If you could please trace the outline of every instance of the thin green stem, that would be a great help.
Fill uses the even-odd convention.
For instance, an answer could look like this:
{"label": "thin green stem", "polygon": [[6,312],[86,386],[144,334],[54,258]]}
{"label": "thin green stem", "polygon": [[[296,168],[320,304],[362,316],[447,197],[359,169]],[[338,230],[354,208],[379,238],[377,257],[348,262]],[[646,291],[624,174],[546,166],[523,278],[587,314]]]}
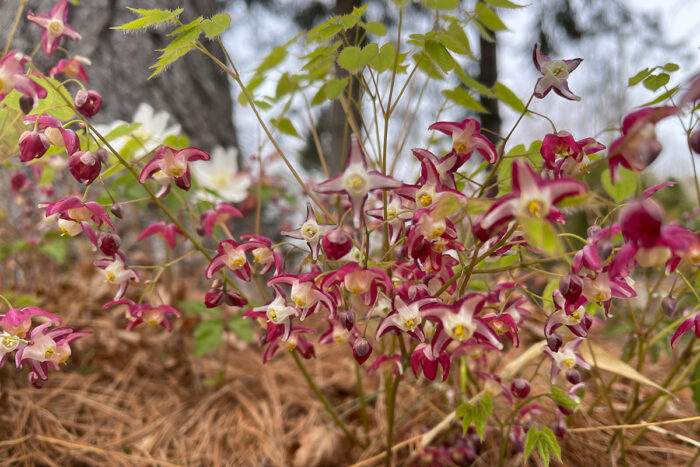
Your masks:
{"label": "thin green stem", "polygon": [[369,422],[367,414],[366,404],[362,380],[361,369],[359,363],[355,360],[355,372],[357,385],[358,397],[360,405],[360,413],[364,431],[366,435],[369,433]]}
{"label": "thin green stem", "polygon": [[9,34],[8,36],[1,56],[4,57],[8,52],[10,48],[12,41],[17,30],[18,24],[22,16],[25,7],[29,0],[20,0],[18,9]]}

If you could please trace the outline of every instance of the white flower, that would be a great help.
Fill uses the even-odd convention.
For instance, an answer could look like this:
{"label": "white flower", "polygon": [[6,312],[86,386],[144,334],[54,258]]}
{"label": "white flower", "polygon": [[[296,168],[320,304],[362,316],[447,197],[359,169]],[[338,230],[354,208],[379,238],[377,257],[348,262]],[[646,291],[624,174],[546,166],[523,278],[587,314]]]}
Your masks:
{"label": "white flower", "polygon": [[[247,196],[249,188],[252,182],[250,176],[247,172],[239,172],[237,165],[237,151],[234,147],[224,148],[220,146],[216,146],[211,153],[211,158],[209,161],[191,165],[191,169],[196,179],[200,186],[209,190],[216,192],[221,199],[230,202],[239,202],[244,200]],[[201,199],[208,199],[209,195],[202,190],[195,195]]]}
{"label": "white flower", "polygon": [[[114,139],[110,143],[118,152],[130,141],[134,139],[138,141],[145,149],[139,154],[144,154],[151,151],[161,145],[168,136],[181,134],[181,128],[179,124],[167,125],[172,116],[167,111],[155,111],[152,106],[147,103],[141,103],[133,116],[133,123],[139,123],[141,124],[132,134]],[[117,127],[126,123],[125,121],[118,120],[106,125],[95,125],[96,130],[104,136]]]}

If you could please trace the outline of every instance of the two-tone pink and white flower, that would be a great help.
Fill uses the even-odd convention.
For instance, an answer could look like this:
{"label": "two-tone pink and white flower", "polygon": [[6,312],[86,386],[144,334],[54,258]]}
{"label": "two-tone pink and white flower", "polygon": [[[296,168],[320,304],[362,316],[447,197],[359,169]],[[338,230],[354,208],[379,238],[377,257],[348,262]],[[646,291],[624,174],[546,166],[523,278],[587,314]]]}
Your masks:
{"label": "two-tone pink and white flower", "polygon": [[298,228],[293,230],[280,232],[281,234],[289,237],[306,241],[310,250],[312,259],[317,261],[321,239],[325,234],[335,227],[331,224],[320,224],[318,223],[315,211],[311,204],[312,203],[307,203],[307,215],[303,224]]}
{"label": "two-tone pink and white flower", "polygon": [[484,304],[485,299],[483,295],[472,293],[451,305],[439,303],[433,303],[426,306],[421,310],[421,315],[426,318],[441,323],[447,335],[452,339],[462,344],[472,339],[478,342],[486,342],[499,349],[504,348],[497,333],[489,326],[487,321],[478,316]]}
{"label": "two-tone pink and white flower", "polygon": [[0,61],[0,102],[8,94],[15,89],[31,99],[35,108],[38,104],[38,99],[46,97],[47,91],[41,86],[26,75],[24,70],[27,63],[31,61],[30,57],[16,51],[9,51]]}
{"label": "two-tone pink and white flower", "polygon": [[91,65],[91,61],[85,57],[77,55],[69,59],[60,59],[55,66],[50,69],[49,74],[52,78],[59,74],[64,74],[70,77],[76,77],[87,84],[89,79],[86,71],[84,65]]}
{"label": "two-tone pink and white flower", "polygon": [[538,80],[535,86],[534,92],[534,96],[538,98],[544,98],[552,89],[557,94],[569,100],[580,101],[580,97],[573,94],[569,88],[567,81],[570,75],[579,65],[584,60],[580,58],[563,60],[553,60],[542,52],[540,44],[538,43],[534,45],[533,54],[533,61],[536,68],[542,75]]}
{"label": "two-tone pink and white flower", "polygon": [[163,238],[171,249],[175,249],[176,235],[186,238],[184,234],[175,224],[166,224],[163,220],[152,224],[145,228],[137,237],[137,241],[141,241],[146,238],[154,235],[158,235]]}
{"label": "two-tone pink and white flower", "polygon": [[41,39],[43,49],[47,56],[52,55],[59,45],[62,37],[66,37],[75,41],[79,40],[83,37],[67,23],[68,11],[68,5],[66,0],[60,0],[51,10],[49,14],[35,14],[30,10],[27,14],[27,19],[43,29]]}
{"label": "two-tone pink and white flower", "polygon": [[364,205],[370,192],[376,190],[384,190],[402,187],[402,182],[374,170],[368,170],[366,157],[357,139],[353,134],[344,172],[323,182],[317,186],[317,192],[328,194],[332,193],[345,194],[349,197],[353,211],[353,223],[356,228],[361,228],[364,211]]}
{"label": "two-tone pink and white flower", "polygon": [[590,369],[590,364],[585,361],[582,356],[578,353],[578,349],[584,340],[581,337],[572,339],[562,346],[555,352],[550,349],[548,345],[542,346],[542,351],[549,356],[552,360],[550,375],[553,384],[560,371],[580,367],[586,369]]}
{"label": "two-tone pink and white flower", "polygon": [[152,326],[160,325],[168,331],[172,332],[172,324],[170,315],[180,317],[180,312],[168,305],[163,304],[158,306],[154,306],[147,304],[138,304],[129,299],[121,299],[105,303],[102,308],[104,309],[119,305],[126,305],[128,309],[126,316],[128,322],[125,329],[130,330],[136,326],[144,322]]}
{"label": "two-tone pink and white flower", "polygon": [[191,180],[189,161],[210,160],[210,155],[202,150],[193,147],[177,150],[167,146],[161,146],[158,150],[155,157],[148,163],[144,167],[139,176],[139,181],[142,185],[149,178],[153,178],[157,180],[161,186],[161,190],[157,193],[157,197],[165,196],[169,192],[172,180],[180,188],[186,191],[190,189]]}
{"label": "two-tone pink and white flower", "polygon": [[113,300],[119,300],[124,294],[130,282],[134,281],[138,282],[140,279],[140,275],[137,271],[130,268],[126,265],[126,259],[123,253],[118,251],[114,256],[107,258],[99,258],[92,263],[97,267],[103,270],[106,282],[112,284],[119,286]]}
{"label": "two-tone pink and white flower", "polygon": [[[484,159],[490,163],[495,163],[498,157],[496,150],[492,142],[481,133],[481,129],[479,123],[473,119],[466,119],[461,122],[451,122],[443,121],[432,124],[429,128],[431,130],[437,130],[447,135],[452,137],[453,142],[452,151],[442,161],[445,165],[444,169],[448,171],[453,172],[467,161],[469,160],[474,151],[477,151]],[[457,157],[453,164],[451,158],[452,156]]]}
{"label": "two-tone pink and white flower", "polygon": [[251,269],[246,257],[246,253],[256,248],[255,244],[249,242],[239,243],[232,239],[228,239],[219,243],[217,255],[216,254],[205,271],[205,278],[210,279],[218,271],[225,267],[245,281],[250,281],[251,275]]}

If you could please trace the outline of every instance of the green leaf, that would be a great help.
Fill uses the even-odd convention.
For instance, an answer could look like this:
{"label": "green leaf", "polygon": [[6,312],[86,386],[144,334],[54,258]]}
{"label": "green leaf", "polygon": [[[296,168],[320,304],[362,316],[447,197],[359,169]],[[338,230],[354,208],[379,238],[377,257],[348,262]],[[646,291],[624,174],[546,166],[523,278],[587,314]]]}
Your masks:
{"label": "green leaf", "polygon": [[251,320],[248,319],[241,316],[235,316],[229,320],[228,325],[229,327],[237,337],[247,342],[253,342],[254,338],[254,332]]}
{"label": "green leaf", "polygon": [[485,0],[487,3],[493,7],[497,7],[514,9],[521,8],[525,7],[525,5],[521,5],[514,3],[509,0]]}
{"label": "green leaf", "polygon": [[611,183],[610,170],[606,169],[601,175],[601,182],[606,192],[618,203],[631,196],[634,195],[637,184],[637,179],[634,172],[621,167],[618,167],[615,184]]}
{"label": "green leaf", "polygon": [[493,405],[492,400],[490,395],[487,391],[487,394],[486,392],[481,400],[481,403],[485,410],[488,415],[492,415]]}
{"label": "green leaf", "polygon": [[138,129],[142,125],[139,121],[134,123],[125,123],[118,126],[111,130],[110,132],[102,136],[108,141],[112,141],[120,137],[128,135],[132,133]]}
{"label": "green leaf", "polygon": [[655,105],[664,101],[676,94],[680,87],[679,85],[671,88],[666,91],[655,98],[639,106],[640,108]]}
{"label": "green leaf", "polygon": [[550,456],[549,451],[547,447],[543,442],[541,435],[536,445],[538,453],[543,463],[544,467],[549,467],[550,463]]}
{"label": "green leaf", "polygon": [[652,70],[648,69],[650,68],[646,68],[640,71],[628,80],[628,87],[632,87],[640,83],[641,82],[651,74]]}
{"label": "green leaf", "polygon": [[572,207],[579,206],[587,202],[592,196],[592,192],[588,192],[580,195],[569,196],[564,198],[556,204],[560,207]]}
{"label": "green leaf", "polygon": [[499,31],[508,29],[504,23],[501,20],[495,11],[491,9],[488,5],[480,2],[477,2],[475,9],[476,14],[481,23],[489,29],[493,31]]}
{"label": "green leaf", "polygon": [[551,223],[545,219],[534,217],[520,216],[519,220],[523,228],[526,240],[528,241],[529,245],[538,250],[551,254],[559,254],[563,251],[558,237]]}
{"label": "green leaf", "polygon": [[482,405],[478,405],[476,408],[473,420],[473,423],[477,432],[477,433],[482,440],[484,439],[485,433],[488,417],[488,415]]}
{"label": "green leaf", "polygon": [[168,34],[168,36],[175,36],[191,30],[197,27],[202,22],[203,18],[200,16],[189,23],[181,26],[177,28]]}
{"label": "green leaf", "polygon": [[552,400],[559,405],[564,406],[567,410],[571,411],[579,405],[576,402],[566,394],[566,392],[562,390],[555,386],[551,386],[551,392]]}
{"label": "green leaf", "polygon": [[165,10],[153,9],[149,10],[139,9],[128,7],[132,12],[142,15],[142,17],[125,24],[110,28],[119,30],[144,28],[168,21],[173,21],[182,13],[183,9],[179,8],[175,10]]}
{"label": "green leaf", "polygon": [[205,35],[208,39],[212,39],[217,36],[223,33],[229,27],[231,22],[231,16],[225,13],[221,13],[211,17],[210,19],[206,19],[202,22],[200,26]]}
{"label": "green leaf", "polygon": [[463,55],[471,55],[471,51],[460,41],[456,38],[444,31],[439,31],[435,36],[435,40],[436,40],[445,47],[453,52]]}
{"label": "green leaf", "polygon": [[425,48],[428,56],[444,71],[446,72],[454,68],[456,64],[453,58],[444,45],[434,40],[427,40],[425,44]]}
{"label": "green leaf", "polygon": [[696,366],[693,372],[689,377],[690,381],[695,383],[690,386],[692,393],[692,400],[694,401],[697,412],[700,413],[700,361]]}
{"label": "green leaf", "polygon": [[512,108],[514,110],[519,113],[523,112],[525,109],[525,105],[512,90],[502,83],[498,81],[493,87],[493,91],[496,97],[505,104]]}
{"label": "green leaf", "polygon": [[353,46],[344,48],[339,55],[337,61],[340,66],[351,72],[356,72],[369,63],[379,52],[378,47],[376,43],[369,44],[363,49]]}
{"label": "green leaf", "polygon": [[665,71],[672,72],[678,71],[681,68],[675,63],[670,62],[668,63],[667,63],[662,67]]}
{"label": "green leaf", "polygon": [[223,323],[219,320],[204,320],[198,324],[194,331],[194,353],[198,357],[218,348],[221,344],[224,330]]}
{"label": "green leaf", "polygon": [[349,29],[353,27],[358,23],[359,19],[359,17],[354,15],[349,14],[338,17],[338,20],[342,25],[344,29]]}
{"label": "green leaf", "polygon": [[177,309],[184,312],[184,313],[196,315],[209,314],[218,313],[218,309],[208,309],[202,301],[180,301],[177,305]]}
{"label": "green leaf", "polygon": [[448,35],[453,38],[457,39],[468,52],[467,54],[471,56],[472,54],[468,37],[464,30],[463,26],[458,21],[453,19],[450,22],[447,28]]}
{"label": "green leaf", "polygon": [[534,425],[529,428],[527,433],[525,443],[524,450],[525,462],[528,459],[535,447],[539,438],[539,433]]}
{"label": "green leaf", "polygon": [[543,300],[549,303],[550,305],[553,304],[553,291],[557,289],[559,284],[559,279],[552,279],[547,285],[543,291],[542,296]]}
{"label": "green leaf", "polygon": [[393,65],[395,58],[395,47],[393,43],[390,42],[383,45],[380,49],[378,55],[369,62],[369,66],[378,72],[382,72],[391,69]]}
{"label": "green leaf", "polygon": [[[194,48],[194,44],[201,33],[200,29],[196,27],[192,27],[183,32],[178,36],[163,49],[159,49],[162,53],[157,62],[149,68],[155,68],[155,71],[147,78],[150,79],[162,72],[165,68],[179,59]],[[193,24],[195,21],[189,24]]]}
{"label": "green leaf", "polygon": [[458,87],[451,90],[449,89],[443,90],[443,94],[450,100],[454,102],[463,107],[474,110],[478,112],[487,112],[487,110],[462,87]]}
{"label": "green leaf", "polygon": [[469,88],[474,90],[480,94],[485,95],[490,97],[494,97],[494,93],[492,89],[481,83],[467,74],[461,67],[457,66],[453,71],[457,76],[461,83]]}
{"label": "green leaf", "polygon": [[561,454],[561,449],[559,445],[555,435],[549,427],[542,426],[540,430],[540,442],[545,445],[546,445],[549,451],[554,454],[558,461],[562,463]]}
{"label": "green leaf", "polygon": [[278,99],[282,97],[287,94],[294,92],[298,87],[298,83],[291,79],[289,73],[285,72],[281,76],[277,84],[275,94],[275,98]]}
{"label": "green leaf", "polygon": [[374,22],[363,23],[361,24],[364,29],[368,32],[376,36],[384,36],[387,31],[386,27],[380,22],[372,21]]}
{"label": "green leaf", "polygon": [[273,125],[279,129],[282,133],[293,136],[299,137],[298,133],[291,121],[287,118],[282,118],[280,119],[273,119],[272,121]]}
{"label": "green leaf", "polygon": [[261,74],[266,71],[276,66],[282,62],[286,58],[287,54],[287,44],[284,44],[274,48],[263,60],[260,65],[256,68],[255,73],[257,75]]}
{"label": "green leaf", "polygon": [[459,0],[421,0],[421,3],[428,8],[443,10],[451,10],[456,9],[459,5]]}
{"label": "green leaf", "polygon": [[42,243],[38,250],[43,253],[49,255],[54,261],[61,264],[65,262],[68,252],[66,242],[58,240],[51,242],[46,242]]}
{"label": "green leaf", "polygon": [[661,73],[657,75],[651,75],[644,79],[643,83],[644,87],[652,91],[656,91],[668,83],[670,79],[670,75],[666,73]]}

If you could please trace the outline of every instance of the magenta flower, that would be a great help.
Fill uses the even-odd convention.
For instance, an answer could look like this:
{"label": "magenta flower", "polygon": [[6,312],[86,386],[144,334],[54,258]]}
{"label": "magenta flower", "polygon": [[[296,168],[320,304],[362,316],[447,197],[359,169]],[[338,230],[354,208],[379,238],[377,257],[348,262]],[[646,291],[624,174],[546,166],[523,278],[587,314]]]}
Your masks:
{"label": "magenta flower", "polygon": [[392,355],[380,355],[371,366],[367,371],[369,375],[370,374],[382,368],[384,370],[391,370],[394,375],[402,375],[404,370],[401,361],[401,356],[398,354],[394,354]]}
{"label": "magenta flower", "polygon": [[43,132],[52,144],[58,147],[64,147],[69,156],[80,150],[80,143],[79,138],[73,130],[63,128],[61,121],[54,117],[49,115],[29,115],[25,117],[24,123],[33,125],[36,124],[37,129]]}
{"label": "magenta flower", "polygon": [[353,134],[346,163],[346,167],[343,173],[321,183],[316,189],[321,193],[343,193],[349,196],[353,211],[353,222],[355,227],[360,229],[364,205],[370,191],[402,187],[402,182],[373,170],[368,171],[366,157],[356,137]]}
{"label": "magenta flower", "polygon": [[656,139],[655,126],[660,120],[676,114],[679,110],[673,106],[664,106],[660,107],[648,107],[637,110],[625,116],[622,122],[622,136],[612,142],[609,149],[608,163],[610,167],[611,179],[614,184],[616,167],[620,165],[628,169],[636,171],[644,171],[658,156],[662,149],[660,142]]}
{"label": "magenta flower", "polygon": [[333,225],[329,224],[318,224],[315,212],[311,204],[307,202],[307,216],[305,222],[297,229],[289,231],[282,231],[281,234],[292,238],[305,240],[307,243],[311,252],[312,258],[315,261],[318,257],[320,243],[323,236],[328,232],[333,229]]}
{"label": "magenta flower", "polygon": [[447,305],[440,303],[433,303],[424,307],[421,311],[421,315],[425,318],[440,322],[446,333],[450,338],[460,343],[465,343],[473,338],[478,342],[486,342],[501,350],[503,346],[499,337],[483,318],[477,316],[483,307],[485,299],[482,295],[472,293],[451,305]]}
{"label": "magenta flower", "polygon": [[18,143],[20,152],[19,157],[22,162],[28,162],[34,159],[41,158],[49,148],[51,143],[48,138],[44,133],[36,131],[24,131],[20,136]]}
{"label": "magenta flower", "polygon": [[270,327],[270,323],[279,326],[283,329],[283,333],[282,340],[286,341],[291,334],[292,328],[292,318],[299,316],[299,310],[295,307],[288,304],[284,294],[275,289],[275,298],[265,305],[251,309],[243,313],[243,316],[254,318],[264,318],[268,324],[267,331],[268,341],[271,340],[270,335],[278,328],[274,327]]}
{"label": "magenta flower", "polygon": [[585,138],[576,142],[570,133],[562,130],[555,134],[550,134],[546,135],[542,142],[540,152],[547,168],[553,170],[556,179],[563,175],[574,176],[579,174],[586,170],[589,162],[587,155],[595,153],[605,149],[605,145],[598,142],[592,138]]}
{"label": "magenta flower", "polygon": [[166,224],[163,220],[152,224],[147,227],[138,235],[137,240],[138,241],[153,235],[158,235],[165,239],[171,249],[175,249],[175,239],[176,234],[184,238],[186,237],[181,230],[174,224]]}
{"label": "magenta flower", "polygon": [[103,162],[107,161],[107,154],[105,150],[99,151],[96,153],[85,151],[76,151],[69,159],[68,165],[71,173],[77,181],[86,185],[90,185],[100,174]]}
{"label": "magenta flower", "polygon": [[447,194],[451,194],[457,199],[462,200],[466,205],[466,196],[461,192],[442,184],[440,175],[437,169],[430,160],[425,159],[422,163],[422,173],[421,178],[425,179],[416,185],[406,185],[396,190],[396,193],[406,198],[415,204],[416,209],[429,209],[439,201],[441,197]]}
{"label": "magenta flower", "polygon": [[62,73],[70,77],[76,77],[85,83],[88,83],[89,79],[85,69],[83,65],[91,65],[91,60],[81,56],[76,56],[68,60],[64,59],[60,59],[56,65],[50,69],[49,74],[50,77],[55,77],[55,75]]}
{"label": "magenta flower", "polygon": [[268,323],[268,333],[266,337],[266,342],[268,346],[263,356],[263,364],[270,360],[280,347],[284,346],[289,351],[295,351],[301,356],[307,360],[316,356],[314,348],[312,344],[301,335],[316,332],[311,328],[300,326],[292,326],[287,333],[282,326]]}
{"label": "magenta flower", "polygon": [[41,38],[43,49],[47,56],[51,56],[58,46],[63,36],[75,41],[80,40],[81,36],[77,31],[67,24],[68,6],[66,0],[61,0],[53,7],[48,15],[44,14],[35,15],[30,9],[27,14],[27,19],[36,24],[43,29]]}
{"label": "magenta flower", "polygon": [[360,366],[370,357],[373,350],[371,342],[367,339],[363,337],[359,337],[354,340],[352,346],[353,352],[353,356]]}
{"label": "magenta flower", "polygon": [[[390,243],[396,243],[404,230],[406,222],[413,217],[412,209],[406,207],[410,202],[396,195],[391,195],[388,200],[387,206],[386,219],[390,232]],[[383,207],[367,210],[366,213],[371,217],[381,221],[385,220]]]}
{"label": "magenta flower", "polygon": [[[453,138],[453,147],[451,153],[441,160],[446,163],[446,170],[453,171],[470,159],[471,155],[476,150],[487,161],[492,164],[496,162],[498,156],[494,146],[489,139],[482,135],[479,123],[473,119],[466,119],[461,122],[449,122],[443,121],[432,124],[429,128],[431,130],[437,130]],[[458,158],[454,165],[450,167],[449,156],[455,156]]]}
{"label": "magenta flower", "polygon": [[119,287],[115,295],[114,300],[119,300],[124,294],[130,281],[134,281],[138,282],[140,279],[140,274],[127,266],[125,257],[122,252],[117,252],[112,258],[99,258],[92,263],[97,267],[103,270],[105,277],[107,283],[118,285]]}
{"label": "magenta flower", "polygon": [[394,295],[393,307],[395,311],[382,320],[378,326],[374,337],[378,339],[390,331],[405,332],[422,342],[426,340],[421,324],[423,319],[419,309],[428,304],[438,302],[439,299],[431,297],[417,300],[406,303],[402,297]]}
{"label": "magenta flower", "polygon": [[57,370],[60,364],[65,363],[71,354],[70,343],[90,333],[88,332],[74,332],[74,328],[66,327],[60,327],[49,330],[50,323],[45,323],[32,330],[30,343],[18,350],[15,356],[16,364],[18,368],[27,364],[31,365],[30,381],[37,389],[48,379],[47,371],[49,366]]}
{"label": "magenta flower", "polygon": [[90,201],[84,203],[79,199],[75,197],[67,197],[55,202],[46,204],[46,217],[50,217],[51,215],[58,214],[60,218],[80,223],[86,223],[91,220],[98,228],[104,223],[114,229],[114,226],[104,208],[98,202]]}
{"label": "magenta flower", "polygon": [[375,267],[364,268],[355,262],[351,262],[325,276],[322,281],[321,286],[322,290],[329,293],[334,287],[342,282],[346,291],[362,298],[366,306],[371,307],[376,301],[379,290],[388,295],[393,288],[393,284],[383,269]]}
{"label": "magenta flower", "polygon": [[247,300],[235,291],[227,290],[214,286],[205,294],[204,303],[207,308],[214,308],[223,304],[235,307],[242,307],[248,304]]}
{"label": "magenta flower", "polygon": [[12,308],[4,315],[0,316],[0,327],[6,332],[14,336],[24,336],[30,329],[33,317],[38,316],[42,316],[48,319],[51,323],[56,325],[61,324],[61,318],[36,307],[25,307],[20,310]]}
{"label": "magenta flower", "polygon": [[415,377],[418,378],[418,374],[421,367],[426,378],[432,381],[437,377],[438,365],[442,366],[442,382],[446,381],[450,371],[451,365],[451,356],[445,351],[451,340],[443,331],[441,326],[439,326],[433,338],[431,343],[423,342],[417,345],[411,356],[411,366]]}
{"label": "magenta flower", "polygon": [[243,217],[243,214],[236,208],[230,204],[226,203],[217,203],[214,210],[207,210],[200,216],[200,220],[205,236],[211,236],[217,223],[221,223],[225,225],[228,220],[232,217],[236,217],[238,218]]}
{"label": "magenta flower", "polygon": [[583,267],[595,272],[602,271],[604,262],[608,260],[612,252],[612,240],[621,230],[621,226],[617,224],[608,227],[602,228],[596,225],[592,226],[588,229],[588,244],[586,245],[574,255],[572,266],[572,272],[578,274]]}
{"label": "magenta flower", "polygon": [[333,229],[328,232],[322,237],[321,242],[324,252],[327,258],[332,261],[339,260],[349,253],[353,246],[352,239],[348,233],[340,229]]}
{"label": "magenta flower", "polygon": [[246,251],[250,251],[253,256],[254,270],[260,274],[267,274],[274,266],[276,275],[282,270],[282,258],[272,247],[272,241],[268,238],[260,235],[252,234],[242,234],[241,239],[246,240]]}
{"label": "magenta flower", "polygon": [[578,366],[586,369],[590,369],[590,366],[577,351],[583,341],[583,340],[580,336],[569,341],[554,352],[546,345],[542,347],[542,351],[552,359],[551,372],[550,370],[551,382],[553,383],[561,370],[568,370]]}
{"label": "magenta flower", "polygon": [[99,93],[93,90],[81,90],[76,93],[74,102],[77,110],[79,113],[87,118],[90,118],[97,114],[101,108],[102,102],[102,98]]}
{"label": "magenta flower", "polygon": [[475,236],[484,241],[489,238],[491,232],[499,226],[517,217],[527,217],[544,218],[550,221],[565,221],[564,216],[553,206],[568,196],[580,195],[585,193],[589,190],[584,183],[570,178],[563,178],[552,180],[541,179],[525,161],[517,160],[512,165],[512,192],[497,199],[486,213],[479,218],[473,227]]}
{"label": "magenta flower", "polygon": [[246,257],[246,253],[256,247],[249,242],[239,244],[235,240],[229,239],[219,243],[217,255],[211,261],[205,272],[205,276],[208,280],[221,268],[226,267],[237,275],[237,276],[245,281],[250,281],[251,275],[251,270]]}
{"label": "magenta flower", "polygon": [[284,294],[280,286],[285,285],[291,288],[289,296],[291,300],[301,312],[300,319],[303,321],[307,316],[315,311],[321,305],[325,306],[332,316],[336,314],[336,308],[331,297],[319,289],[315,284],[313,274],[302,274],[298,275],[288,274],[280,274],[268,280],[267,285],[275,288],[280,294]]}
{"label": "magenta flower", "polygon": [[103,309],[109,308],[118,305],[127,305],[128,309],[127,318],[128,322],[125,329],[130,330],[136,326],[144,322],[152,326],[160,325],[168,331],[172,332],[172,324],[169,314],[180,318],[181,314],[175,309],[168,305],[160,305],[156,307],[146,304],[138,304],[129,299],[121,299],[108,302],[103,305]]}
{"label": "magenta flower", "polygon": [[671,340],[671,346],[674,347],[680,337],[687,332],[694,331],[696,338],[700,338],[700,311],[696,311],[680,324],[673,336]]}
{"label": "magenta flower", "polygon": [[37,107],[39,98],[45,98],[48,92],[41,86],[24,74],[24,70],[25,66],[31,59],[27,56],[19,52],[11,51],[0,60],[0,101],[14,89],[32,99],[33,107]]}
{"label": "magenta flower", "polygon": [[158,150],[155,157],[148,163],[144,167],[139,177],[139,181],[142,185],[147,179],[152,177],[158,181],[161,185],[161,189],[156,196],[160,198],[168,193],[170,189],[171,181],[174,181],[178,187],[186,191],[190,189],[191,183],[191,179],[189,165],[189,161],[210,160],[210,155],[202,150],[192,147],[180,150],[176,150],[167,146],[161,146]]}
{"label": "magenta flower", "polygon": [[543,98],[552,90],[559,95],[569,100],[580,101],[580,97],[575,95],[570,91],[567,81],[569,74],[576,69],[583,59],[554,60],[542,53],[540,44],[538,42],[533,49],[533,61],[536,68],[543,76],[539,78],[536,84],[534,92],[534,96],[538,98]]}
{"label": "magenta flower", "polygon": [[545,337],[548,338],[558,328],[563,325],[567,327],[575,335],[579,337],[586,337],[594,319],[586,312],[585,307],[581,305],[576,308],[577,303],[572,306],[568,304],[559,290],[554,290],[553,295],[554,304],[557,310],[549,315],[545,323],[544,332]]}

